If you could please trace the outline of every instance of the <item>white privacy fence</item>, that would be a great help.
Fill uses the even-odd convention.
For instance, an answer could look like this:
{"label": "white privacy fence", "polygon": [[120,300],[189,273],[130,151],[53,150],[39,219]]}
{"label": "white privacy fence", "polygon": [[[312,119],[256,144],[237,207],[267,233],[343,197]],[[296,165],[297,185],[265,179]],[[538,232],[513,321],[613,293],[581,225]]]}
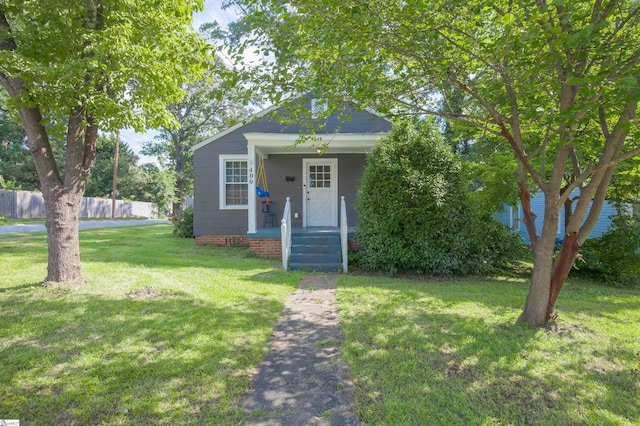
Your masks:
{"label": "white privacy fence", "polygon": [[[25,191],[14,191],[0,190],[0,216],[15,218],[19,219],[26,218],[46,218],[46,213],[44,200],[41,194]],[[120,218],[133,217],[158,218],[158,206],[154,203],[116,200],[116,205],[115,216]],[[112,200],[108,199],[84,197],[82,203],[79,213],[80,217],[89,218],[111,218],[112,208]]]}

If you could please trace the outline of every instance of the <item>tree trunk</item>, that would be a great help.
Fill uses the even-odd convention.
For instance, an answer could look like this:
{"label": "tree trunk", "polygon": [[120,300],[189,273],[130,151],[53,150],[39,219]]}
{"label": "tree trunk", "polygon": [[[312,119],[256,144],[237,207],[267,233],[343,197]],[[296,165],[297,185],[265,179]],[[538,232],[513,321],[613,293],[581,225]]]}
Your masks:
{"label": "tree trunk", "polygon": [[48,237],[48,273],[45,281],[64,282],[83,281],[80,261],[78,220],[80,208],[91,164],[95,158],[95,149],[98,133],[97,126],[92,117],[87,117],[83,108],[78,108],[71,113],[67,133],[66,165],[64,181],[60,178],[59,170],[53,156],[47,132],[42,123],[42,117],[38,108],[22,108],[19,112],[27,137],[27,143],[33,156],[40,181],[47,214],[46,224]]}
{"label": "tree trunk", "polygon": [[569,227],[570,220],[573,213],[573,199],[569,196],[564,203],[564,223],[565,229],[568,229]]}
{"label": "tree trunk", "polygon": [[[556,203],[556,198],[545,193],[545,209],[544,220],[541,238],[534,234],[530,236],[534,257],[534,264],[531,279],[531,284],[524,308],[518,320],[536,326],[544,326],[550,318],[549,305],[551,290],[551,282],[554,275],[554,263],[553,258],[556,235],[560,218],[559,209]],[[525,222],[535,220],[535,216],[525,215]],[[535,224],[531,222],[527,228],[535,231]]]}
{"label": "tree trunk", "polygon": [[183,210],[182,196],[183,192],[184,192],[182,188],[183,188],[182,181],[177,179],[176,184],[176,192],[178,199],[178,201],[174,201],[172,205],[173,205],[173,211],[175,215]]}
{"label": "tree trunk", "polygon": [[544,326],[547,322],[549,318],[548,305],[549,307],[550,286],[551,278],[553,274],[553,251],[555,242],[555,238],[542,238],[534,248],[534,264],[531,279],[530,290],[527,296],[524,309],[519,318],[520,321],[536,326]]}
{"label": "tree trunk", "polygon": [[45,281],[64,282],[83,281],[80,258],[78,218],[83,194],[76,194],[64,193],[56,196],[54,191],[43,188],[43,192],[47,214],[46,225],[48,237],[48,274]]}
{"label": "tree trunk", "polygon": [[183,206],[185,182],[184,175],[184,152],[183,147],[178,137],[174,136],[173,141],[175,153],[175,165],[176,175],[175,194],[177,198],[177,201],[173,202],[173,210],[174,214],[182,211]]}
{"label": "tree trunk", "polygon": [[554,264],[553,275],[550,282],[550,290],[548,308],[548,319],[550,319],[553,315],[555,303],[562,287],[568,276],[574,263],[580,247],[578,243],[577,235],[576,231],[565,235],[561,249]]}

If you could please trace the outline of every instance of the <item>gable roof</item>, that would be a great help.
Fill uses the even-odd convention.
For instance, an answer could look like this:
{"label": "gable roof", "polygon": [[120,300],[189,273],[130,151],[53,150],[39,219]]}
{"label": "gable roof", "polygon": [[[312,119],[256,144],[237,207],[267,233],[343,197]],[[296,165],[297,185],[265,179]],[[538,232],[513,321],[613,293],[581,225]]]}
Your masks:
{"label": "gable roof", "polygon": [[240,122],[235,125],[224,130],[218,133],[191,147],[191,151],[193,152],[202,147],[207,145],[224,136],[234,131],[259,118],[263,117],[269,113],[279,108],[278,106],[273,105],[251,116],[245,121]]}
{"label": "gable roof", "polygon": [[[193,152],[223,137],[228,134],[233,132],[255,121],[280,108],[282,106],[273,105],[251,116],[246,120],[238,123],[216,134],[193,146],[190,150]],[[364,111],[390,123],[392,122],[386,117],[366,107],[363,111]],[[293,100],[299,98],[299,96],[289,100]]]}

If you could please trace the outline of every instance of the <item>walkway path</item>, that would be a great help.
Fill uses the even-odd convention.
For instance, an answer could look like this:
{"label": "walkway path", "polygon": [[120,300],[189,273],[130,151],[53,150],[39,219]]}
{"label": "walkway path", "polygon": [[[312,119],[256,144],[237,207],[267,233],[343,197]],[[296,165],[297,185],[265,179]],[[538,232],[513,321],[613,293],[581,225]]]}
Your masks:
{"label": "walkway path", "polygon": [[[157,224],[159,223],[166,224],[171,223],[165,219],[145,219],[143,220],[102,220],[80,221],[79,224],[80,229],[106,227],[144,225]],[[0,226],[0,234],[7,234],[31,232],[47,231],[44,224],[23,224],[21,225],[6,225]]]}
{"label": "walkway path", "polygon": [[342,359],[342,337],[339,326],[339,317],[335,299],[335,282],[338,275],[308,275],[300,282],[299,289],[285,302],[285,311],[273,333],[270,350],[254,378],[253,389],[244,402],[248,424],[266,426],[333,425],[347,426],[360,424],[358,418],[353,411],[353,387],[348,367]]}

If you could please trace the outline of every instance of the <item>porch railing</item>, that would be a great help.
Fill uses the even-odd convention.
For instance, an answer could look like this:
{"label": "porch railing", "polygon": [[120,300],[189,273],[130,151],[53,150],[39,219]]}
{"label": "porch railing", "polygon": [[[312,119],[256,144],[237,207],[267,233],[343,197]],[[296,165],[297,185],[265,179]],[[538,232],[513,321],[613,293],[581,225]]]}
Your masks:
{"label": "porch railing", "polygon": [[291,247],[292,238],[291,217],[291,210],[290,197],[287,196],[284,210],[283,217],[281,221],[281,232],[282,254],[282,261],[283,269],[287,272],[289,262]]}
{"label": "porch railing", "polygon": [[346,212],[346,206],[345,197],[341,195],[340,220],[341,218],[340,227],[340,233],[342,254],[343,272],[346,273],[348,272],[348,224]]}

